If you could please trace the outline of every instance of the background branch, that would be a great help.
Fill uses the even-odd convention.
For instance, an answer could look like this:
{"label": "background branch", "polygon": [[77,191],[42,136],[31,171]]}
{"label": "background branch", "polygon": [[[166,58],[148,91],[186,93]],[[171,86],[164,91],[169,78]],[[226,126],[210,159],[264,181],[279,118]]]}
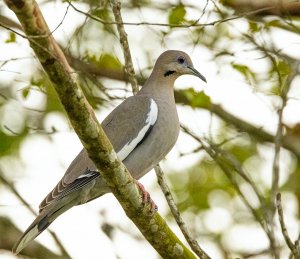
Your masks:
{"label": "background branch", "polygon": [[194,252],[201,258],[209,259],[210,257],[205,252],[199,245],[196,239],[193,238],[192,235],[186,226],[186,225],[182,218],[179,210],[177,207],[173,197],[170,189],[164,176],[164,173],[159,165],[155,166],[155,170],[157,177],[158,183],[166,199],[172,214],[174,217],[179,227],[185,238]]}
{"label": "background branch", "polygon": [[121,4],[119,1],[115,0],[111,0],[112,9],[113,11],[116,23],[120,38],[120,42],[122,47],[125,61],[125,73],[127,76],[132,88],[133,93],[136,94],[138,91],[138,86],[137,81],[135,77],[135,73],[134,68],[132,61],[129,45],[127,38],[127,35],[124,28],[121,13]]}
{"label": "background branch", "polygon": [[[14,11],[23,27],[25,34],[30,35],[29,39],[31,46],[49,77],[67,113],[73,127],[94,163],[118,200],[128,216],[137,226],[145,237],[163,258],[195,258],[195,256],[190,252],[170,229],[162,218],[158,213],[151,214],[149,206],[143,206],[141,196],[135,182],[126,168],[119,160],[103,130],[98,122],[92,109],[82,92],[62,52],[50,32],[37,4],[34,0],[22,0],[16,1],[6,0],[6,3],[10,9]],[[31,36],[34,36],[36,42],[32,42]],[[38,47],[42,44],[43,48]]]}
{"label": "background branch", "polygon": [[[211,258],[202,250],[197,241],[192,238],[191,235],[185,226],[183,220],[180,215],[179,211],[175,204],[171,193],[163,174],[162,170],[158,164],[154,169],[158,178],[158,182],[168,203],[172,213],[178,225],[187,241],[194,252],[201,258],[207,259]],[[121,3],[115,0],[111,0],[112,7],[120,38],[121,46],[122,44],[125,60],[125,73],[129,79],[131,83],[133,93],[136,94],[138,90],[137,80],[136,80],[130,51],[126,33],[123,25],[122,18],[120,10],[121,10]]]}
{"label": "background branch", "polygon": [[295,258],[300,258],[300,247],[293,243],[290,238],[285,224],[283,212],[281,197],[281,195],[279,192],[276,196],[276,203],[279,219],[280,224],[282,232],[283,235],[286,243]]}

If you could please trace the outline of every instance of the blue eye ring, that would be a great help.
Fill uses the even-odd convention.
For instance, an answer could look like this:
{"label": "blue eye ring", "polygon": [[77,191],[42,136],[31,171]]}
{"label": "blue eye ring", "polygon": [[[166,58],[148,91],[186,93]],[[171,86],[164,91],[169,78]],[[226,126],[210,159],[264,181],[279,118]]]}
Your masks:
{"label": "blue eye ring", "polygon": [[185,58],[183,57],[178,57],[177,60],[179,64],[183,64],[185,62]]}

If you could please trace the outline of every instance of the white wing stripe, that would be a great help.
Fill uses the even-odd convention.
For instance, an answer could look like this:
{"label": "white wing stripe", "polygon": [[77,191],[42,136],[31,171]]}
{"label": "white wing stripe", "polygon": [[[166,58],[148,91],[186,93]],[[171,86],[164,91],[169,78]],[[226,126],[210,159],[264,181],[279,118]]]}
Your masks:
{"label": "white wing stripe", "polygon": [[149,112],[148,112],[146,121],[144,126],[139,132],[137,136],[132,140],[124,145],[123,147],[117,154],[120,160],[123,161],[134,149],[138,144],[144,137],[149,128],[154,125],[157,119],[158,113],[158,108],[156,102],[152,99],[151,98],[150,108]]}

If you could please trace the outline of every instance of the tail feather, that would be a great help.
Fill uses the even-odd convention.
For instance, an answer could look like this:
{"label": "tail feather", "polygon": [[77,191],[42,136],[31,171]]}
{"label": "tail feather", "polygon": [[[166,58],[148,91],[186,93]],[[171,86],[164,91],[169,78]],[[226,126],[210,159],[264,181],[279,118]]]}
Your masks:
{"label": "tail feather", "polygon": [[72,207],[78,204],[76,199],[71,200],[71,201],[66,199],[66,202],[61,202],[63,199],[50,207],[50,206],[43,210],[38,216],[32,223],[20,238],[14,246],[12,250],[13,253],[16,254],[20,253],[28,244],[40,234],[59,216]]}
{"label": "tail feather", "polygon": [[50,222],[48,217],[46,216],[40,219],[39,217],[32,223],[13,247],[12,251],[15,255],[19,253],[22,250],[34,239],[48,227],[53,221]]}
{"label": "tail feather", "polygon": [[[90,192],[90,188],[94,186],[95,182],[92,182],[88,189],[85,185],[85,190],[80,192],[76,191],[71,192],[67,195],[55,200],[52,200],[52,202],[41,210],[40,213],[24,233],[14,246],[12,250],[13,254],[18,254],[22,250],[34,239],[46,229],[55,219],[68,210],[72,207],[80,204],[85,203],[98,197],[109,191],[105,190],[101,193],[98,192],[90,194],[90,198],[87,194]],[[88,201],[86,197],[89,197]],[[102,183],[101,188],[103,188]]]}

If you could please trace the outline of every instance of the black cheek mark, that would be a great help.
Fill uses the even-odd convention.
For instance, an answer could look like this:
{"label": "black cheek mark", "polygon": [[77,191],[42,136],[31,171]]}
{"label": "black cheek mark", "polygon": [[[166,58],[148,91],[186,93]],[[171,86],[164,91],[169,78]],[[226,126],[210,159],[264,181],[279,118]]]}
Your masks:
{"label": "black cheek mark", "polygon": [[164,77],[166,77],[175,73],[175,71],[168,71],[164,73]]}

